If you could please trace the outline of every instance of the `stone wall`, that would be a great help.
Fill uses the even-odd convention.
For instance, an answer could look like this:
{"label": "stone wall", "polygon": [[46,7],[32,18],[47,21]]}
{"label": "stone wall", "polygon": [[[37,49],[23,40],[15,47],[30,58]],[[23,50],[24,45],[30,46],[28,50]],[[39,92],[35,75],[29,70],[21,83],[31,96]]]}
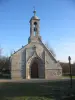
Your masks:
{"label": "stone wall", "polygon": [[[27,46],[26,51],[26,62],[27,60],[26,65],[26,78],[29,79],[31,78],[31,74],[30,71],[31,73],[30,69],[31,71],[30,66],[32,62],[34,58],[35,61],[35,58],[38,58],[38,62],[39,66],[38,65],[39,71],[39,78],[45,78],[45,69],[44,60],[45,56],[44,58],[45,55],[44,54],[43,47],[38,43],[31,43]],[[36,48],[36,52],[33,47],[34,47],[35,44]],[[32,49],[31,50],[31,48],[32,48]],[[37,60],[36,59],[36,61],[37,61]],[[41,74],[41,72],[42,72],[42,73]]]}
{"label": "stone wall", "polygon": [[60,69],[46,69],[45,72],[45,76],[46,74],[45,78],[47,79],[56,78],[60,78],[62,75],[62,70]]}
{"label": "stone wall", "polygon": [[62,69],[59,63],[53,60],[51,56],[49,55],[47,51],[45,51],[45,77],[46,79],[50,79],[51,77],[55,77],[53,78],[60,76],[62,76]]}
{"label": "stone wall", "polygon": [[14,79],[23,79],[25,76],[25,70],[24,72],[25,68],[25,48],[22,48],[22,49],[18,51],[11,56],[11,78]]}
{"label": "stone wall", "polygon": [[12,80],[14,78],[20,78],[21,76],[21,57],[20,52],[18,52],[14,54],[11,58],[11,76]]}
{"label": "stone wall", "polygon": [[[44,78],[49,79],[50,77],[57,76],[61,76],[62,74],[62,69],[60,65],[54,60],[53,60],[52,56],[48,53],[46,49],[44,48],[43,47],[41,43],[37,43],[33,42],[32,44],[32,42],[28,44],[28,45],[21,49],[17,52],[11,56],[11,78],[14,79],[28,79],[32,78],[30,76],[31,72],[30,74],[30,66],[34,58],[38,58],[39,64],[39,78]],[[36,46],[36,50],[33,49],[34,45]],[[60,75],[59,73],[59,69],[61,70]]]}

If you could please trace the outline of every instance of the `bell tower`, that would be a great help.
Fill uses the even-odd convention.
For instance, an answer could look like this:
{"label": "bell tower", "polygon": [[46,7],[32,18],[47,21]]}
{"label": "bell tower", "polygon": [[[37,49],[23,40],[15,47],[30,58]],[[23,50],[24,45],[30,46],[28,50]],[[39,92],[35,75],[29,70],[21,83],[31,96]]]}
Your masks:
{"label": "bell tower", "polygon": [[28,43],[33,42],[41,42],[40,29],[40,25],[39,27],[40,21],[40,20],[36,15],[36,11],[34,9],[33,14],[34,12],[34,16],[32,16],[32,18],[30,20],[30,36],[28,40]]}

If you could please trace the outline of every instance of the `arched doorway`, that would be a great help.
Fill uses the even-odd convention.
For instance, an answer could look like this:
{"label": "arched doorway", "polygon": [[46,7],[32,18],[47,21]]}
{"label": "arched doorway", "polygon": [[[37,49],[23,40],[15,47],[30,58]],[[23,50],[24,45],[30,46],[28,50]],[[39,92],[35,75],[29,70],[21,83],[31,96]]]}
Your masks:
{"label": "arched doorway", "polygon": [[38,63],[37,62],[33,62],[31,66],[31,78],[38,78]]}

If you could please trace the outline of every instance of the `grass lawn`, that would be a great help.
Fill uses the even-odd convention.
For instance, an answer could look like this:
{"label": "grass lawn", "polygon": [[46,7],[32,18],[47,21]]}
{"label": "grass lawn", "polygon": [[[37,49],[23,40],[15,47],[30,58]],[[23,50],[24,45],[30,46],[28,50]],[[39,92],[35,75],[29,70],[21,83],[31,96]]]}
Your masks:
{"label": "grass lawn", "polygon": [[[61,76],[64,78],[70,78],[70,76]],[[72,78],[75,78],[75,76],[72,76]]]}
{"label": "grass lawn", "polygon": [[[75,93],[75,80],[73,80],[73,84],[72,87],[73,87],[71,90],[70,85],[70,81],[68,80],[61,80],[59,81],[52,81],[46,82],[40,83],[42,82],[36,83],[28,83],[30,82],[26,83],[28,82],[24,83],[16,82],[17,83],[13,82],[15,83],[10,82],[2,83],[1,81],[0,86],[0,100],[75,100],[75,95],[74,97]],[[69,99],[64,99],[67,98]],[[72,98],[71,96],[72,94]],[[71,98],[73,99],[70,99]]]}

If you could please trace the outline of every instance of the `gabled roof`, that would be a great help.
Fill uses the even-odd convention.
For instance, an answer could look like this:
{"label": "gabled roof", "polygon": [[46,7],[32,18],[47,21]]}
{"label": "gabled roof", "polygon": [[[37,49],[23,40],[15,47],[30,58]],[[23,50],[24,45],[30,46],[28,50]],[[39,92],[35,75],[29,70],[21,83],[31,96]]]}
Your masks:
{"label": "gabled roof", "polygon": [[[47,51],[54,61],[57,62],[57,61],[53,55],[50,51],[44,44],[44,43],[41,42],[42,45]],[[24,46],[15,52],[10,56],[12,56],[19,51],[27,46],[28,44]]]}
{"label": "gabled roof", "polygon": [[23,47],[14,52],[11,56],[12,56],[19,51],[27,46],[28,44],[24,46],[21,46]]}

